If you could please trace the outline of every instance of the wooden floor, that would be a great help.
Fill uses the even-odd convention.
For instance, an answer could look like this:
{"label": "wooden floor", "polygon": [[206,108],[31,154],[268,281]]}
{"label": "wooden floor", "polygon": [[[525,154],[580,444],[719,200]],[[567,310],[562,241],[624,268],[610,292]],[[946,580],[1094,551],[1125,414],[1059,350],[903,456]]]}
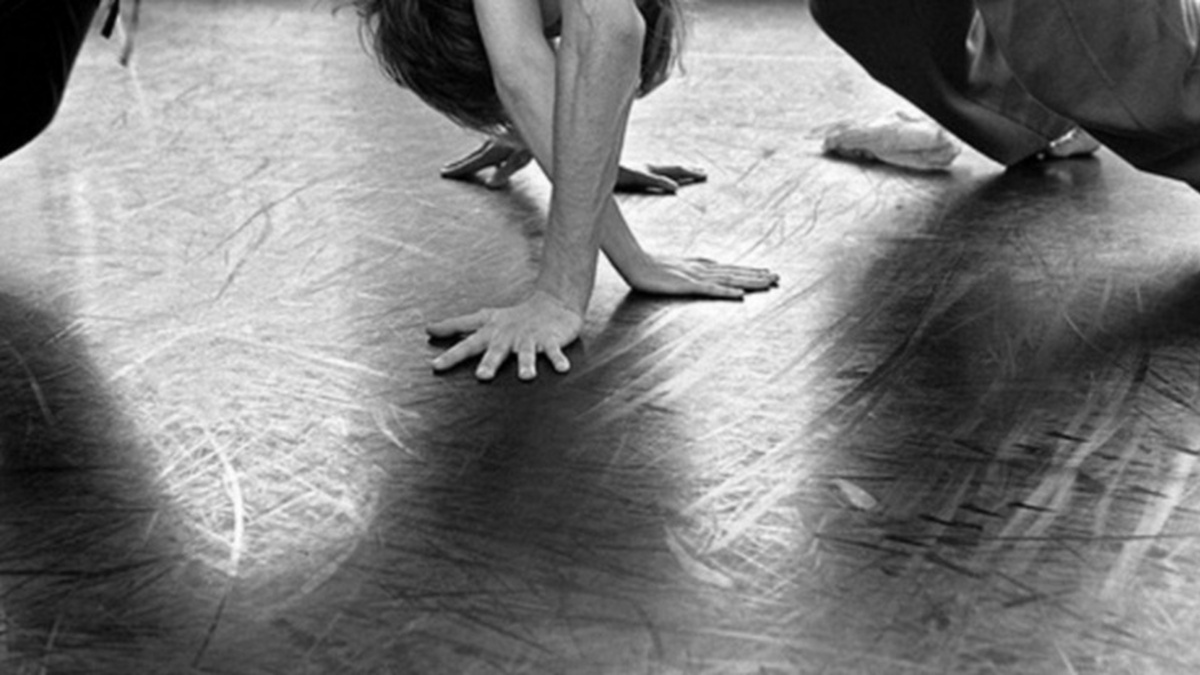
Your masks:
{"label": "wooden floor", "polygon": [[674,197],[622,197],[631,224],[652,250],[770,267],[782,275],[780,288],[736,302],[676,301],[635,296],[604,266],[572,373],[520,384],[511,365],[490,385],[477,384],[469,367],[435,377],[426,322],[521,295],[535,269],[547,184],[530,169],[505,193],[438,178],[438,167],[478,144],[385,80],[359,44],[353,13],[307,2],[146,2],[133,68],[120,68],[115,44],[88,43],[57,121],[41,139],[0,163],[0,656],[5,674],[178,674],[641,673],[652,674],[1179,674],[1200,672],[1200,409],[1200,200],[1186,187],[1136,173],[1111,155],[1004,171],[968,149],[947,174],[925,175],[821,157],[821,128],[909,108],[862,73],[815,29],[802,2],[699,1],[683,74],[636,107],[626,160],[703,166],[711,179]]}

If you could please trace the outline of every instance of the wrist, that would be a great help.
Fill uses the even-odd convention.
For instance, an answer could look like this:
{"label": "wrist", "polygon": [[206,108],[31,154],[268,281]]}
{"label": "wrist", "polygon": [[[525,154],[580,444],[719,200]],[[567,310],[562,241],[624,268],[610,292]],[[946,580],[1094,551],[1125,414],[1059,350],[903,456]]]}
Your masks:
{"label": "wrist", "polygon": [[653,257],[644,250],[631,231],[614,203],[610,204],[601,225],[601,247],[606,257],[621,277],[630,284],[653,267],[655,262]]}
{"label": "wrist", "polygon": [[549,296],[565,308],[582,316],[586,313],[592,290],[592,284],[581,284],[566,277],[557,277],[552,274],[543,273],[538,276],[534,285],[534,293]]}
{"label": "wrist", "polygon": [[644,278],[654,270],[656,265],[656,259],[638,247],[636,250],[623,250],[619,249],[610,253],[609,249],[605,250],[606,255],[614,268],[627,285],[636,288],[640,279]]}
{"label": "wrist", "polygon": [[554,298],[566,308],[582,316],[586,311],[594,287],[597,253],[593,251],[589,258],[568,262],[559,260],[553,256],[549,256],[544,260],[534,285],[534,290],[548,295]]}

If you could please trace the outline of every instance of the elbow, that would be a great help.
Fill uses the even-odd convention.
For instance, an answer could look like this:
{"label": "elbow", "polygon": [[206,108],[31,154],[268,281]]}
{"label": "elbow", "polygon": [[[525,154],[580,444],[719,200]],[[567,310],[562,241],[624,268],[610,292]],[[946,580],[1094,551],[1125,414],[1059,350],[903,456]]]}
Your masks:
{"label": "elbow", "polygon": [[[610,0],[584,2],[586,16],[591,17],[595,20],[593,35],[607,36],[608,44],[604,47],[613,49],[615,54],[621,54],[634,61],[641,61],[643,44],[646,39],[646,22],[634,1],[622,2],[614,2]],[[604,5],[605,11],[593,10],[595,5]]]}
{"label": "elbow", "polygon": [[580,69],[576,72],[586,79],[605,82],[607,86],[628,87],[632,96],[640,79],[641,58],[647,27],[633,0],[576,0],[564,17],[562,38],[557,52],[536,49],[508,50],[492,56],[492,75],[495,88],[501,102],[510,113],[517,109],[537,106],[542,100],[548,78],[553,78],[556,69],[564,65],[563,57]]}
{"label": "elbow", "polygon": [[[633,48],[639,52],[645,36],[646,26],[642,15],[633,1],[615,3],[610,0],[594,0],[590,2],[584,2],[584,13],[594,25],[595,34],[608,36],[621,46]],[[603,7],[600,11],[596,6]]]}
{"label": "elbow", "polygon": [[643,17],[633,0],[581,0],[578,9],[580,20],[564,27],[565,31],[575,30],[579,33],[572,37],[595,57],[619,59],[639,64],[647,28]]}

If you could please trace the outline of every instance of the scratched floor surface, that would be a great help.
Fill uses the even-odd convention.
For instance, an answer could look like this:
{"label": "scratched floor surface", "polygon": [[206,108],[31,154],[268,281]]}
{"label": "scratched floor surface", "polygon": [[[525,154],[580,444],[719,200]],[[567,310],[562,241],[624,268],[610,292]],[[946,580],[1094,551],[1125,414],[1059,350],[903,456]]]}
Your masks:
{"label": "scratched floor surface", "polygon": [[422,327],[429,320],[519,297],[534,273],[547,184],[530,170],[504,192],[438,179],[437,168],[478,143],[386,81],[360,46],[352,13],[306,2],[146,2],[132,69],[118,66],[116,46],[95,39],[86,46],[59,117],[46,135],[0,164],[0,664],[12,673],[315,674],[389,673],[1014,674],[1200,673],[1200,497],[1196,472],[1200,438],[1200,198],[1185,187],[1138,174],[1111,155],[1007,171],[967,150],[947,174],[925,175],[822,158],[820,129],[845,118],[868,119],[907,106],[873,83],[813,27],[802,2],[698,2],[683,75],[638,105],[625,155],[628,163],[665,162],[705,167],[710,180],[672,197],[622,197],[633,226],[652,250],[775,268],[781,287],[737,302],[675,301],[635,296],[604,266],[572,373],[520,385],[510,367],[490,386],[475,383],[470,368],[435,377]]}

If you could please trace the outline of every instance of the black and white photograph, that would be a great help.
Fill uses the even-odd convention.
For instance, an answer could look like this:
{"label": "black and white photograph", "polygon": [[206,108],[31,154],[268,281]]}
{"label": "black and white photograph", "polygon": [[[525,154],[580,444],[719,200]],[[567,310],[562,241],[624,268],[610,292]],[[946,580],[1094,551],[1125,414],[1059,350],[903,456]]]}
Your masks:
{"label": "black and white photograph", "polygon": [[1200,658],[1200,0],[0,0],[0,675],[1194,675]]}

